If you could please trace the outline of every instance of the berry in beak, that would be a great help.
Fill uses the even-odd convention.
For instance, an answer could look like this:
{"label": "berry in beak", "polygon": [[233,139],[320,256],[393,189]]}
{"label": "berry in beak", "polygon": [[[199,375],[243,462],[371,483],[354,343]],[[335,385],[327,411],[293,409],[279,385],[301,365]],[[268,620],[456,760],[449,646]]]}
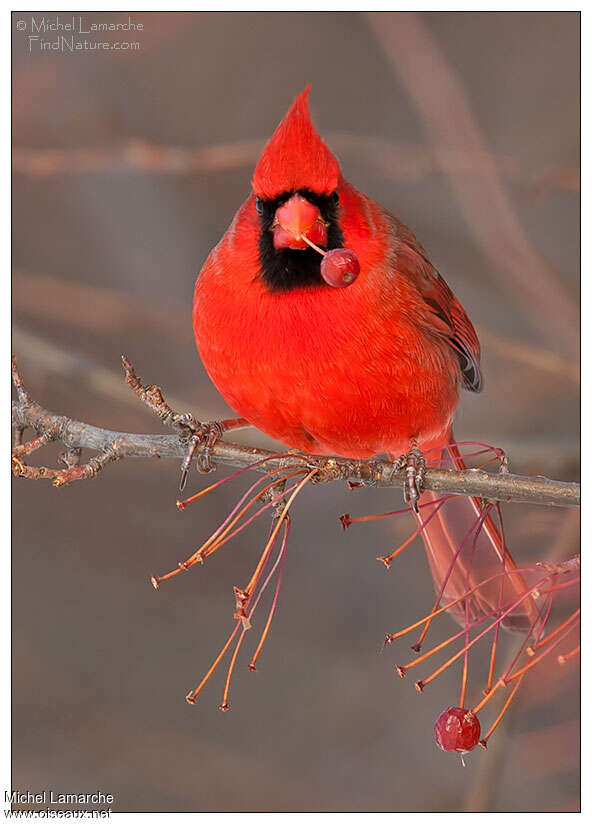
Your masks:
{"label": "berry in beak", "polygon": [[309,244],[303,239],[304,235],[315,244],[326,245],[327,241],[327,223],[322,219],[319,209],[300,194],[294,194],[287,202],[277,209],[272,227],[274,248],[306,249]]}

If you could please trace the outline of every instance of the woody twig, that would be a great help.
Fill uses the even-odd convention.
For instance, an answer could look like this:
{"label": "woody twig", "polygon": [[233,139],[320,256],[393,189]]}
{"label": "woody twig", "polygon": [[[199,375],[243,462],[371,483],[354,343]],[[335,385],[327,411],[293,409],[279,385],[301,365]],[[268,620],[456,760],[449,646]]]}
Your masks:
{"label": "woody twig", "polygon": [[[174,412],[167,403],[159,386],[144,386],[128,359],[123,358],[127,382],[138,396],[161,420],[176,430],[174,434],[142,434],[121,432],[100,428],[48,410],[33,400],[25,388],[14,357],[12,368],[13,382],[18,394],[12,405],[12,425],[15,432],[15,444],[12,454],[12,469],[15,476],[31,479],[49,479],[57,487],[94,477],[109,463],[128,458],[185,458],[191,428],[186,424],[193,416]],[[275,453],[268,450],[240,445],[221,439],[211,446],[206,441],[196,446],[196,455],[207,452],[213,461],[236,467],[252,467],[255,471],[266,472],[296,463],[311,469],[318,469],[313,482],[343,481],[352,484],[388,487],[404,487],[405,472],[386,460],[361,461],[296,453]],[[524,502],[550,506],[573,507],[580,505],[580,485],[540,477],[526,477],[504,472],[494,473],[471,469],[463,471],[427,469],[423,484],[424,489],[451,494],[470,495],[497,501]],[[27,465],[28,456],[52,440],[65,444],[68,464],[64,469]],[[97,454],[84,463],[80,463],[80,449],[88,449]],[[22,435],[27,428],[36,433],[30,441],[23,441]]]}

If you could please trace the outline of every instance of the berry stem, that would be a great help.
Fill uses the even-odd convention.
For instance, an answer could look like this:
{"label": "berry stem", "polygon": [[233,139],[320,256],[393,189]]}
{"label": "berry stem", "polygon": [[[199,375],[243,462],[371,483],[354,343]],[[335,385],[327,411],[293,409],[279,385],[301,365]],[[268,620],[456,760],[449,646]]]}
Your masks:
{"label": "berry stem", "polygon": [[[286,555],[287,542],[289,535],[290,521],[288,517],[286,521],[284,536],[280,553],[268,580],[270,579],[278,563],[280,563],[280,567],[274,596],[267,620],[258,645],[249,664],[249,669],[254,670],[258,658],[261,652],[269,632],[276,607],[280,589]],[[261,593],[267,585],[268,581],[266,581],[261,591]]]}
{"label": "berry stem", "polygon": [[303,487],[310,481],[313,476],[319,472],[319,468],[314,467],[297,486],[287,501],[285,506],[275,525],[271,535],[265,548],[258,564],[245,590],[248,596],[251,594],[261,569],[270,551],[276,536],[282,524],[286,518],[290,508]]}
{"label": "berry stem", "polygon": [[[276,504],[283,497],[296,488],[297,484],[293,484],[285,489],[279,494],[262,506],[243,523],[232,532],[224,537],[221,536],[216,543],[209,548],[207,553],[200,556],[204,559],[210,556],[218,549],[237,535],[265,511]],[[254,499],[259,499],[261,494],[271,488],[286,481],[288,478],[302,473],[292,473],[292,475],[286,476],[267,487]]]}
{"label": "berry stem", "polygon": [[[514,656],[502,675],[501,678],[505,683],[509,674],[512,670],[527,646],[529,638],[533,637],[535,646],[540,639],[544,629],[544,625],[540,613],[538,613],[532,622],[529,629]],[[535,636],[535,630],[538,624],[538,630]],[[549,615],[545,614],[545,622]],[[548,596],[547,600],[552,599],[552,596]]]}
{"label": "berry stem", "polygon": [[[239,469],[224,478],[221,479],[186,499],[177,501],[177,507],[182,510],[189,504],[212,491],[218,487],[232,480],[236,477],[264,463],[283,456],[279,453],[267,457],[248,466]],[[285,470],[293,467],[284,467]]]}
{"label": "berry stem", "polygon": [[[257,482],[251,485],[222,524],[198,550],[190,558],[186,563],[190,563],[195,560],[204,558],[211,554],[220,546],[222,541],[232,528],[255,503],[260,500],[260,496],[276,486],[283,483],[290,478],[302,474],[305,470],[301,469],[280,478],[275,477],[283,470],[267,473]],[[244,501],[256,490],[260,483],[271,477],[275,479],[254,494],[248,502],[239,510]]]}
{"label": "berry stem", "polygon": [[[416,643],[413,648],[419,651],[426,637],[433,619],[437,613],[436,611],[442,599],[447,584],[461,552],[467,540],[473,531],[476,530],[475,535],[475,543],[488,513],[487,507],[481,514],[475,523],[474,522],[464,536],[450,563],[449,567],[432,608],[432,617],[429,617]],[[446,606],[450,607],[451,603]]]}
{"label": "berry stem", "polygon": [[324,256],[327,252],[318,246],[307,237],[306,234],[302,234],[300,238],[306,242],[309,246],[315,250],[320,254]]}
{"label": "berry stem", "polygon": [[[231,522],[228,529],[231,529],[233,525],[241,516],[258,498],[260,491],[251,500],[239,513],[239,515],[232,521],[233,517],[237,512],[251,493],[263,482],[271,476],[278,474],[278,470],[274,470],[264,475],[250,486],[223,522],[200,547],[200,548],[187,559],[180,568],[172,571],[158,578],[158,582],[165,580],[192,566],[198,562],[203,561],[203,554],[207,548],[218,540],[218,539],[229,531],[224,529]],[[276,485],[277,481],[274,481],[270,486]],[[271,487],[267,486],[263,491]]]}
{"label": "berry stem", "polygon": [[[502,448],[493,446],[485,443],[473,441],[458,441],[460,442],[449,443],[442,446],[432,447],[424,451],[424,456],[434,452],[441,452],[454,449],[458,456],[463,459],[488,452],[494,452],[499,461],[504,461],[506,457],[505,452]],[[456,448],[462,446],[472,446],[483,447],[482,451],[478,452],[463,454]]]}
{"label": "berry stem", "polygon": [[[228,699],[231,680],[238,655],[244,639],[245,634],[251,627],[251,619],[256,609],[262,595],[277,566],[278,561],[284,546],[282,542],[282,548],[270,572],[265,580],[248,612],[246,611],[251,599],[247,599],[242,605],[242,614],[236,616],[241,620],[242,626],[242,630],[238,640],[228,668],[222,700],[218,708],[222,711],[227,711],[231,708],[228,703]],[[266,560],[262,567],[256,582],[255,587],[263,575],[267,565],[270,556],[269,554]],[[273,527],[274,521],[272,521],[272,527],[269,534],[273,533]],[[271,548],[274,546],[276,538],[274,538]]]}
{"label": "berry stem", "polygon": [[543,590],[539,590],[539,594],[545,594],[557,592],[575,585],[580,583],[580,576],[572,580]]}
{"label": "berry stem", "polygon": [[[488,694],[491,689],[493,682],[498,644],[500,629],[500,624],[496,624],[491,650],[487,685],[483,693]],[[505,561],[507,545],[506,544],[505,533],[501,509],[498,504],[496,508],[499,522],[501,543],[503,547],[503,556],[502,563],[505,570]],[[502,610],[504,583],[505,585],[505,577],[500,578],[498,597],[498,612]]]}
{"label": "berry stem", "polygon": [[495,694],[500,686],[505,686],[505,683],[501,677],[490,690],[487,694],[471,711],[475,715],[482,710],[484,706],[488,703]]}
{"label": "berry stem", "polygon": [[580,653],[580,645],[578,645],[568,653],[564,655],[559,655],[557,660],[559,664],[564,664],[570,659],[576,655]]}
{"label": "berry stem", "polygon": [[[531,661],[509,677],[505,678],[505,684],[509,683],[522,675],[535,666],[553,650],[580,622],[575,620],[580,611],[578,610],[565,622],[563,631],[540,655],[532,659]],[[566,624],[568,628],[564,628]]]}
{"label": "berry stem", "polygon": [[446,605],[440,608],[435,612],[431,612],[426,616],[398,632],[387,635],[387,643],[391,643],[395,640],[418,628],[426,622],[431,620],[449,609],[476,591],[481,587],[502,576],[513,574],[522,574],[526,572],[538,571],[531,568],[520,568],[522,569],[507,570],[497,573],[482,581]]}
{"label": "berry stem", "polygon": [[[197,696],[207,682],[218,666],[233,640],[240,625],[238,621],[227,642],[202,680],[197,688],[187,696],[187,702],[194,704]],[[245,634],[247,630],[243,621],[243,628],[231,660],[228,671],[222,701],[218,708],[225,712],[230,708],[228,704],[228,699],[229,691],[232,675],[237,657]],[[282,552],[285,555],[287,541],[285,534],[280,551],[276,560],[246,617],[249,623],[263,593],[277,568],[282,556]],[[262,572],[266,569],[264,565]]]}
{"label": "berry stem", "polygon": [[376,558],[380,561],[388,568],[393,559],[403,551],[424,529],[429,522],[436,514],[448,498],[447,495],[428,517],[425,522],[420,524],[420,525],[397,549],[387,556]]}
{"label": "berry stem", "polygon": [[[408,506],[406,508],[394,511],[383,513],[356,517],[354,518],[348,516],[347,521],[348,526],[354,523],[360,523],[384,518],[404,514],[409,514],[411,510]],[[418,505],[418,509],[427,508],[442,503],[450,498],[450,494]]]}
{"label": "berry stem", "polygon": [[[302,469],[288,474],[280,478],[276,478],[262,489],[257,492],[239,512],[235,514],[248,495],[254,491],[261,481],[284,470],[285,469],[268,473],[250,487],[224,521],[212,535],[184,562],[177,568],[155,579],[158,584],[192,567],[197,563],[203,563],[204,559],[211,555],[240,532],[254,520],[273,505],[273,501],[267,503],[260,507],[258,511],[233,532],[230,531],[259,499],[261,495],[289,479],[302,474],[306,470]],[[285,494],[296,488],[296,483],[281,494]]]}
{"label": "berry stem", "polygon": [[488,740],[500,722],[507,710],[522,682],[523,676],[518,679],[518,680],[507,699],[498,715],[482,739],[482,746],[486,746]]}
{"label": "berry stem", "polygon": [[228,668],[222,701],[218,708],[222,711],[226,711],[231,708],[228,703],[228,698],[231,680],[235,664],[246,632],[244,625],[238,640]]}
{"label": "berry stem", "polygon": [[[485,689],[486,694],[490,692],[493,681],[499,634],[500,626],[498,623],[495,628],[494,635],[492,642],[490,657],[488,676],[487,685]],[[500,584],[498,598],[498,612],[501,611],[501,605],[503,598],[503,588],[505,579],[502,577],[500,580]]]}
{"label": "berry stem", "polygon": [[465,627],[464,631],[465,641],[465,651],[463,665],[463,669],[461,681],[461,687],[459,703],[460,708],[464,708],[467,687],[468,675],[468,647],[467,647],[469,640],[468,617],[468,600],[465,600]]}
{"label": "berry stem", "polygon": [[238,620],[227,641],[219,653],[217,657],[204,677],[198,686],[186,696],[188,703],[194,704],[197,697],[211,676],[218,666],[224,655],[230,646],[237,632],[240,625]]}
{"label": "berry stem", "polygon": [[[465,649],[459,706],[464,707],[465,703],[468,677],[468,653],[469,633],[469,600],[465,598],[464,605],[465,639]],[[470,580],[470,576],[478,537],[481,529],[477,528],[474,535],[465,580],[465,587],[469,588]],[[483,515],[489,510],[489,507],[485,507]]]}
{"label": "berry stem", "polygon": [[[398,667],[398,670],[402,670],[404,675],[410,669],[416,666],[429,658],[462,636],[467,632],[464,627],[456,633],[421,655],[412,659],[409,663],[402,667]],[[470,630],[497,614],[497,612],[492,612],[473,621],[468,628]]]}
{"label": "berry stem", "polygon": [[539,642],[544,631],[544,629],[548,621],[553,602],[553,594],[547,596],[544,618],[542,620],[537,636],[532,645],[526,647],[526,654],[531,657],[535,654],[535,650]]}
{"label": "berry stem", "polygon": [[532,590],[528,590],[515,601],[498,617],[494,623],[489,626],[443,664],[426,679],[421,681],[422,688],[432,681],[452,664],[478,641],[488,633],[498,623],[499,623],[528,597],[531,597]]}

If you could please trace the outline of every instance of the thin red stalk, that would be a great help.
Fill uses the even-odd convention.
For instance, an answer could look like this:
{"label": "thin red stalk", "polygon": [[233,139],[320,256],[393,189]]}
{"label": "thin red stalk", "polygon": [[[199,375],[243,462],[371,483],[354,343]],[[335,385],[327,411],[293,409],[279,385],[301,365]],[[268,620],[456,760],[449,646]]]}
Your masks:
{"label": "thin red stalk", "polygon": [[[151,578],[156,589],[160,583],[190,568],[211,555],[225,543],[240,532],[244,528],[276,501],[263,505],[246,523],[229,535],[230,530],[259,499],[261,495],[289,478],[302,474],[303,470],[299,470],[279,479],[275,479],[250,499],[235,516],[237,510],[250,492],[255,488],[256,484],[252,485],[224,521],[208,539],[184,562],[180,563],[179,567],[160,576]],[[296,485],[290,488],[295,489]]]}
{"label": "thin red stalk", "polygon": [[227,641],[223,647],[212,665],[198,686],[185,697],[188,703],[194,704],[197,697],[215,670],[232,642],[238,630],[240,624],[238,620]]}
{"label": "thin red stalk", "polygon": [[560,632],[580,614],[581,609],[579,608],[573,613],[549,635],[543,640],[538,643],[536,643],[530,648],[531,652],[529,654],[532,656],[541,649],[548,645]]}
{"label": "thin red stalk", "polygon": [[[470,458],[478,457],[478,456],[486,454],[493,451],[495,454],[495,449],[491,448],[484,448],[486,449],[481,449],[477,451],[467,453],[463,453],[461,456],[463,460]],[[500,459],[496,452],[495,459]]]}
{"label": "thin red stalk", "polygon": [[488,740],[500,722],[502,718],[516,694],[516,693],[522,682],[523,675],[517,682],[507,699],[498,715],[487,732],[482,738],[480,743],[482,746],[486,746]]}
{"label": "thin red stalk", "polygon": [[290,520],[287,520],[282,548],[273,569],[264,585],[264,590],[281,558],[281,563],[275,590],[274,596],[267,620],[258,645],[249,665],[251,672],[256,670],[255,664],[261,652],[268,635],[277,604],[283,573],[286,555],[287,541],[288,541]]}
{"label": "thin red stalk", "polygon": [[[459,703],[459,707],[463,708],[465,702],[468,677],[468,650],[466,650],[464,656],[462,677],[461,678],[461,687]],[[465,638],[465,646],[469,643],[468,620],[468,601],[465,601],[465,628],[464,632]]]}
{"label": "thin red stalk", "polygon": [[430,514],[426,520],[413,532],[411,536],[404,541],[401,545],[388,556],[376,558],[380,561],[388,568],[393,559],[397,556],[424,530],[427,525],[434,517],[450,496],[445,496]]}
{"label": "thin red stalk", "polygon": [[219,706],[218,709],[224,712],[230,709],[228,702],[228,697],[232,675],[238,654],[240,650],[246,630],[244,626],[237,643],[229,665],[222,701]]}
{"label": "thin red stalk", "polygon": [[[352,518],[349,516],[342,516],[342,519],[347,517],[347,526],[353,523],[358,523],[370,521],[403,514],[409,514],[411,511],[409,507],[406,508],[379,514],[363,516]],[[443,502],[451,497],[451,495],[447,495],[419,505],[419,509],[430,507]]]}
{"label": "thin red stalk", "polygon": [[[517,659],[516,656],[513,662],[503,675],[497,681],[493,689],[489,689],[485,692],[485,696],[477,706],[471,711],[475,714],[481,710],[489,701],[497,691],[500,686],[506,686],[506,677],[507,673]],[[523,675],[518,680],[516,687],[515,687],[498,716],[483,740],[485,747],[487,740],[500,721],[516,693],[518,688],[522,681]],[[539,638],[543,630],[550,608],[550,604],[543,622],[539,628],[537,634],[537,638]],[[548,600],[552,601],[552,595]],[[521,645],[520,652],[524,645]]]}
{"label": "thin red stalk", "polygon": [[[543,607],[545,611],[535,639],[532,646],[526,646],[525,651],[528,656],[533,656],[535,653],[535,649],[542,636],[545,627],[550,615],[553,601],[553,594],[547,596]],[[517,655],[508,669],[508,671],[512,669],[517,659]],[[528,635],[525,639],[528,640]]]}
{"label": "thin red stalk", "polygon": [[[188,562],[197,556],[220,536],[230,523],[230,528],[242,515],[246,511],[267,491],[283,481],[285,478],[276,479],[257,492],[257,495],[254,495],[255,490],[261,483],[273,476],[278,474],[278,470],[274,470],[264,475],[252,484],[242,496],[227,517],[218,528],[200,548],[198,551],[191,556]],[[253,496],[241,510],[240,508],[251,494]],[[289,473],[287,477],[293,477],[301,472],[297,472],[293,473]],[[240,510],[239,515],[234,515]],[[300,471],[306,472],[306,469]]]}
{"label": "thin red stalk", "polygon": [[496,455],[490,459],[480,464],[479,465],[476,469],[480,470],[489,465],[499,460],[499,456]]}
{"label": "thin red stalk", "polygon": [[[468,680],[468,649],[464,656],[459,707],[464,707]],[[467,572],[465,582],[465,587],[469,587],[470,574],[476,546],[476,542],[481,530],[476,530],[475,534],[473,538],[471,553],[467,567]],[[469,643],[469,602],[466,598],[464,603],[465,609],[465,646]]]}
{"label": "thin red stalk", "polygon": [[208,557],[223,545],[232,539],[248,526],[262,514],[271,507],[278,503],[277,501],[295,489],[298,484],[296,483],[283,490],[280,494],[276,496],[261,507],[242,524],[223,538],[219,538],[215,545],[209,547],[209,551],[202,556],[204,559]]}
{"label": "thin red stalk", "polygon": [[[442,452],[445,450],[449,450],[455,447],[466,446],[476,446],[483,447],[485,451],[490,451],[495,453],[501,457],[505,457],[505,451],[501,448],[484,443],[475,441],[461,441],[457,442],[452,442],[441,446],[433,447],[427,450],[424,450],[424,456],[434,452]],[[461,457],[469,457],[469,455],[461,455]]]}
{"label": "thin red stalk", "polygon": [[[540,612],[538,612],[510,664],[506,668],[501,678],[505,683],[507,677],[526,648],[530,637],[534,637],[535,645],[540,638],[544,628],[544,623],[541,618]],[[548,618],[550,609],[550,603],[546,603],[552,601],[552,595],[548,595],[545,605],[547,608],[545,618],[545,623]],[[538,622],[539,626],[535,637],[535,629]]]}
{"label": "thin red stalk", "polygon": [[570,587],[580,583],[580,576],[572,580],[559,585],[554,586],[543,590],[539,590],[539,594],[546,594],[556,592]]}
{"label": "thin red stalk", "polygon": [[[233,640],[240,625],[238,620],[225,645],[220,652],[212,665],[196,689],[187,696],[188,703],[195,703],[196,698],[218,666]],[[227,677],[224,695],[220,709],[228,709],[227,702],[228,692],[233,669],[246,629],[244,625],[232,658]],[[286,547],[283,542],[282,548],[274,565],[248,614],[247,618],[249,621],[254,612],[262,593],[267,585],[277,567],[281,555],[281,551]],[[260,573],[263,574],[265,567],[264,564]]]}
{"label": "thin red stalk", "polygon": [[[247,504],[241,510],[241,507],[250,495],[253,494],[259,485],[270,477],[277,474],[279,470],[274,470],[271,472],[267,473],[253,483],[241,497],[228,515],[220,525],[200,547],[200,548],[187,559],[180,568],[157,578],[158,582],[165,580],[192,565],[201,558],[201,553],[217,540],[219,536],[222,536],[230,523],[230,528],[255,502],[263,492],[277,484],[277,480],[268,485],[251,498]],[[238,510],[239,515],[234,517]]]}
{"label": "thin red stalk", "polygon": [[541,626],[536,640],[537,644],[541,637],[550,616],[551,611],[553,602],[553,594],[550,594],[548,598],[548,604],[546,607],[546,611],[543,619],[541,625]]}
{"label": "thin red stalk", "polygon": [[500,677],[493,687],[485,696],[471,711],[475,715],[482,710],[485,705],[489,702],[498,690],[501,685],[505,686],[504,682]]}
{"label": "thin red stalk", "polygon": [[[456,633],[421,655],[412,659],[409,663],[403,666],[396,666],[397,670],[402,677],[405,675],[408,670],[423,662],[465,634],[466,630],[464,627]],[[469,630],[477,626],[498,613],[494,611],[475,620],[469,625]]]}
{"label": "thin red stalk", "polygon": [[436,515],[438,511],[445,502],[446,498],[439,504],[429,516],[424,523],[423,523],[395,550],[388,556],[376,558],[380,561],[388,568],[393,559],[399,555],[424,529],[432,518]]}
{"label": "thin red stalk", "polygon": [[564,664],[570,659],[576,655],[580,653],[580,645],[579,645],[566,654],[559,655],[557,660],[559,664]]}
{"label": "thin red stalk", "polygon": [[[447,584],[461,552],[468,538],[474,530],[478,530],[477,534],[479,534],[487,513],[487,509],[482,512],[477,521],[473,523],[463,538],[452,560],[431,611],[434,616],[443,596]],[[428,619],[416,643],[412,648],[418,652],[424,641],[431,624],[431,619]]]}
{"label": "thin red stalk", "polygon": [[[557,637],[554,642],[549,645],[540,655],[532,659],[529,663],[505,680],[506,684],[516,679],[535,666],[553,650],[579,623],[579,621],[575,621],[565,629],[562,634]],[[573,618],[578,613],[574,613]]]}
{"label": "thin red stalk", "polygon": [[[500,629],[500,624],[496,624],[491,650],[487,685],[483,693],[488,694],[491,689],[493,681]],[[506,558],[507,546],[505,537],[505,533],[502,515],[500,506],[497,503],[495,507],[498,516],[500,531],[500,536],[503,548],[503,555],[502,564],[504,571],[506,566]],[[498,609],[501,610],[501,605],[503,602],[503,593],[505,581],[505,575],[500,580],[498,599]]]}
{"label": "thin red stalk", "polygon": [[465,651],[465,649],[469,649],[490,631],[498,623],[499,623],[528,597],[531,597],[532,589],[529,589],[524,593],[514,602],[510,606],[499,618],[471,641],[462,649],[454,655],[426,679],[415,684],[420,691],[459,658]]}
{"label": "thin red stalk", "polygon": [[449,609],[482,587],[494,580],[502,576],[513,574],[521,574],[535,571],[540,572],[540,569],[532,568],[519,568],[521,569],[508,570],[495,574],[477,584],[470,590],[466,592],[435,612],[430,612],[428,615],[405,628],[395,633],[388,634],[386,638],[386,643],[391,643],[398,638],[403,636],[416,629],[426,622],[431,620]]}
{"label": "thin red stalk", "polygon": [[[490,657],[488,676],[487,685],[484,691],[486,695],[490,691],[492,686],[495,667],[495,662],[497,650],[500,629],[500,625],[498,623],[495,628],[494,635],[492,642]],[[500,611],[503,598],[503,590],[505,581],[505,577],[500,578],[500,583],[498,597],[498,612]]]}
{"label": "thin red stalk", "polygon": [[[270,626],[278,596],[283,566],[283,560],[285,559],[290,520],[287,518],[285,522],[284,537],[277,557],[268,575],[260,589],[256,597],[252,606],[247,615],[247,620],[250,626],[251,619],[256,609],[261,597],[265,591],[278,566],[281,562],[280,572],[271,611],[265,627],[263,640],[258,648],[258,652],[262,646]],[[228,699],[231,680],[235,665],[247,628],[243,625],[243,629],[239,638],[228,669],[222,701],[218,708],[222,711],[226,711],[230,709]],[[265,568],[264,566],[261,571],[260,577],[262,576]]]}
{"label": "thin red stalk", "polygon": [[[178,508],[182,510],[189,504],[202,497],[220,486],[266,462],[282,457],[279,453],[267,457],[245,467],[239,469],[214,483],[190,497],[176,502]],[[270,473],[265,474],[259,481],[263,480],[271,474],[298,467],[296,464],[292,466],[288,465],[278,469],[274,470]]]}
{"label": "thin red stalk", "polygon": [[[468,680],[468,649],[464,655],[462,679],[461,680],[461,690],[459,704],[460,708],[464,707]],[[477,529],[473,538],[472,546],[467,571],[465,582],[465,587],[469,587],[470,574],[476,547],[476,543],[481,530]],[[465,646],[469,643],[469,602],[466,598],[464,602],[465,610]],[[488,511],[486,506],[484,511]]]}
{"label": "thin red stalk", "polygon": [[245,592],[250,595],[264,560],[269,553],[273,542],[294,501],[301,490],[319,470],[314,467],[298,485],[287,501],[280,516],[277,520],[275,527],[257,567],[249,583],[245,589]]}

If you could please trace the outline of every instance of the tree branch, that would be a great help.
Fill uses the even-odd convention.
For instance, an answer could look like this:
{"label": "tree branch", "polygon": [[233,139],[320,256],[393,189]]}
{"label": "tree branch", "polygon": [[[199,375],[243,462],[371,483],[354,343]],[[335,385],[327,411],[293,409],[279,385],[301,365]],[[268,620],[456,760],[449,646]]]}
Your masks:
{"label": "tree branch", "polygon": [[[185,416],[172,412],[157,386],[144,387],[128,360],[124,359],[127,382],[160,419],[177,429],[172,435],[125,433],[104,429],[51,412],[32,400],[26,390],[13,359],[13,376],[18,398],[12,403],[12,425],[19,438],[12,452],[13,475],[32,479],[51,479],[55,486],[93,477],[108,463],[125,458],[185,458],[190,432],[183,422]],[[563,482],[540,477],[524,477],[505,472],[491,473],[473,469],[462,471],[427,469],[423,485],[424,489],[451,494],[473,495],[491,500],[521,502],[567,507],[580,506],[580,484]],[[298,453],[277,453],[221,440],[208,448],[212,459],[236,467],[252,467],[255,471],[266,472],[296,462],[321,469],[316,478],[316,482],[340,481],[385,487],[404,487],[405,471],[395,469],[391,462],[383,460],[361,461],[337,458],[328,458]],[[59,441],[65,445],[68,453],[85,447],[99,454],[82,465],[68,463],[66,470],[27,466],[23,458],[49,441]],[[38,436],[25,444],[19,441],[24,428],[32,428]],[[202,453],[208,447],[205,442],[197,448],[196,454]]]}

